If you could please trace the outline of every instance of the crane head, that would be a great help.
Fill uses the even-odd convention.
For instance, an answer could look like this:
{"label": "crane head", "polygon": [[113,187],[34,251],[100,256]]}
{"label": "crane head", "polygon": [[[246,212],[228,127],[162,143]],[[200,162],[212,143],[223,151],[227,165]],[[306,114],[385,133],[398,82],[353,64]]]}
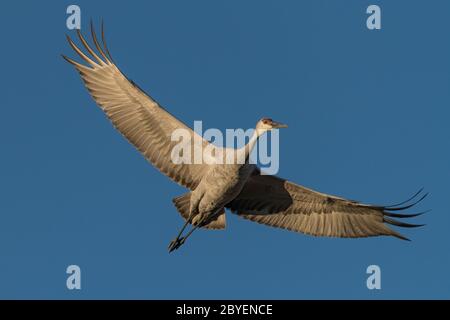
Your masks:
{"label": "crane head", "polygon": [[256,129],[263,131],[268,131],[273,129],[286,128],[287,128],[287,125],[285,124],[274,121],[270,118],[262,118],[257,124]]}

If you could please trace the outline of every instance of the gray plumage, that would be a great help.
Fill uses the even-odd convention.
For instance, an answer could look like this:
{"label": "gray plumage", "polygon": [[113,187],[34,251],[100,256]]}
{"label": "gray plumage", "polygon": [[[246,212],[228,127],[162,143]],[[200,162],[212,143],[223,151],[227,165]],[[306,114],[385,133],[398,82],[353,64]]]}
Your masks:
{"label": "gray plumage", "polygon": [[[67,36],[70,46],[88,65],[84,65],[64,56],[63,57],[79,71],[87,89],[118,131],[143,154],[145,158],[159,170],[174,181],[191,191],[173,199],[175,206],[187,223],[197,228],[222,229],[226,227],[225,209],[229,209],[234,213],[246,219],[260,223],[316,236],[345,237],[364,237],[384,235],[394,236],[402,239],[406,238],[385,224],[406,227],[415,227],[420,225],[407,224],[392,218],[408,218],[416,215],[405,215],[394,212],[409,208],[419,201],[403,207],[395,206],[388,207],[368,205],[314,191],[275,176],[262,175],[259,169],[247,161],[242,164],[175,164],[171,159],[171,151],[177,143],[170,139],[175,129],[187,129],[192,138],[189,147],[193,154],[211,145],[188,127],[168,112],[122,73],[114,63],[104,41],[104,35],[102,27],[103,49],[91,24],[92,40],[97,51],[93,50],[78,30],[79,39],[91,57],[86,54]],[[258,122],[254,135],[244,148],[233,150],[225,149],[236,157],[247,158],[258,138],[267,131],[285,126],[265,118]],[[170,250],[178,248],[188,236],[181,238],[181,231],[175,242],[171,243]],[[410,201],[419,196],[418,192],[414,197]]]}

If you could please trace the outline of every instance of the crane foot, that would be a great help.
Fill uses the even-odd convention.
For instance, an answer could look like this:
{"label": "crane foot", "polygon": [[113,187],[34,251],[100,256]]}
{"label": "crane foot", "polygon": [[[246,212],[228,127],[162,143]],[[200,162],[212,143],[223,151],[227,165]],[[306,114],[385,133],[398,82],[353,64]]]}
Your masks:
{"label": "crane foot", "polygon": [[177,238],[171,241],[168,247],[169,252],[171,252],[177,249],[182,245],[184,244],[186,238],[184,237],[180,237],[182,238]]}

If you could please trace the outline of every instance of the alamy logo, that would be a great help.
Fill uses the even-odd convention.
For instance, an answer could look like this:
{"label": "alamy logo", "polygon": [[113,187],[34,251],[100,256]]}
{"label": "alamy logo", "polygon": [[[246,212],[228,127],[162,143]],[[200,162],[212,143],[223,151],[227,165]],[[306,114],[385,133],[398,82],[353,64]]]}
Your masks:
{"label": "alamy logo", "polygon": [[381,270],[379,266],[377,265],[371,265],[367,267],[366,272],[366,273],[371,275],[367,278],[366,284],[368,289],[371,290],[376,289],[380,290],[381,288]]}
{"label": "alamy logo", "polygon": [[81,288],[81,270],[79,266],[77,265],[69,265],[66,270],[66,273],[70,275],[69,276],[66,281],[66,285],[69,290],[73,290],[75,289],[80,290]]}
{"label": "alamy logo", "polygon": [[368,29],[371,30],[380,30],[381,28],[381,10],[379,6],[377,5],[371,5],[367,8],[366,13],[371,15],[367,18],[366,24]]}
{"label": "alamy logo", "polygon": [[80,29],[81,27],[81,10],[79,6],[77,5],[69,5],[66,10],[66,13],[71,15],[67,18],[66,23],[66,27],[70,30],[76,29]]}
{"label": "alamy logo", "polygon": [[190,129],[179,128],[173,131],[171,137],[171,141],[175,142],[171,152],[171,161],[175,164],[243,164],[247,163],[254,164],[258,164],[264,169],[263,173],[272,175],[277,174],[279,167],[279,130],[251,129],[226,129],[224,134],[219,129],[211,128],[203,132],[203,126],[201,121],[194,121],[194,135]]}

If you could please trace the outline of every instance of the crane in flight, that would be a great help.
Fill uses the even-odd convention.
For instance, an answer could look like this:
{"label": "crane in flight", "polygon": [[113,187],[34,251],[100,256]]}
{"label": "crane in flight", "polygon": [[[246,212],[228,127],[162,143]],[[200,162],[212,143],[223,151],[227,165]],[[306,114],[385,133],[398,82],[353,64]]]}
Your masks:
{"label": "crane in flight", "polygon": [[[142,153],[144,157],[160,171],[175,182],[190,190],[186,193],[173,199],[173,203],[185,222],[177,236],[169,245],[169,252],[179,248],[197,228],[216,229],[224,229],[226,225],[225,213],[226,209],[246,219],[270,226],[316,236],[351,238],[379,236],[393,236],[404,240],[408,239],[388,226],[411,227],[423,226],[403,222],[396,219],[415,217],[423,213],[405,214],[399,212],[410,208],[425,198],[428,193],[422,194],[422,189],[409,199],[399,204],[388,206],[370,205],[318,192],[273,175],[264,175],[256,165],[249,163],[248,158],[259,137],[268,131],[288,127],[269,118],[264,118],[257,122],[255,132],[244,147],[233,149],[234,155],[245,160],[241,163],[224,163],[215,159],[206,163],[174,163],[171,158],[171,152],[176,143],[171,138],[171,134],[178,129],[186,130],[193,138],[196,133],[167,111],[121,72],[114,62],[106,45],[102,23],[100,43],[91,21],[91,37],[96,50],[88,43],[78,29],[77,33],[80,41],[87,53],[83,52],[67,35],[70,46],[87,64],[82,64],[63,55],[63,58],[76,68],[90,94],[119,132]],[[197,137],[190,140],[192,150],[196,151],[211,144],[202,138]],[[184,233],[189,225],[191,230]]]}

